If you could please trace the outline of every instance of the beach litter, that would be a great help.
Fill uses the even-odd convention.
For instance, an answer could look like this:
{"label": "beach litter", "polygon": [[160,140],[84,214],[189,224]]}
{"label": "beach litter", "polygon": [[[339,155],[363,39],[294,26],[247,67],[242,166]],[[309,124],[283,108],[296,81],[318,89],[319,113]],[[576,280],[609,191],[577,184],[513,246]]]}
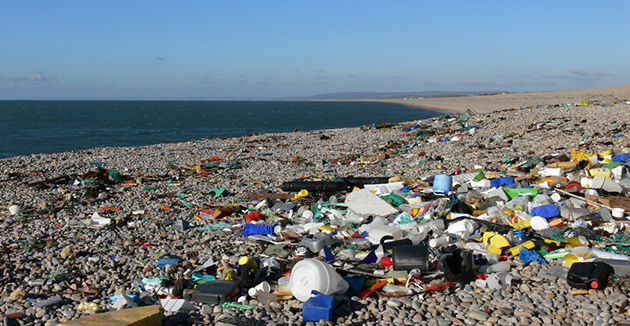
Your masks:
{"label": "beach litter", "polygon": [[[170,162],[147,173],[108,166],[112,160],[103,160],[98,169],[38,181],[33,174],[21,187],[47,201],[45,205],[14,201],[2,212],[3,248],[3,315],[24,311],[19,320],[41,325],[53,319],[72,326],[83,320],[118,318],[110,309],[118,312],[147,310],[138,315],[156,325],[199,325],[231,321],[298,324],[323,320],[341,324],[424,323],[439,319],[446,323],[471,324],[481,320],[499,324],[522,321],[550,324],[554,319],[625,322],[630,278],[630,150],[625,143],[585,145],[577,134],[571,147],[565,144],[544,153],[527,150],[515,154],[507,145],[544,127],[557,128],[557,118],[533,117],[535,123],[501,131],[501,138],[482,135],[507,113],[486,116],[469,113],[403,125],[372,126],[361,132],[377,136],[360,151],[331,158],[328,150],[321,152],[327,157],[298,159],[288,154],[263,168],[264,158],[277,156],[263,135],[251,138],[250,150],[226,149],[199,161],[180,164]],[[445,146],[471,162],[457,161],[433,146]],[[593,110],[597,106],[562,106],[566,110]],[[292,173],[272,173],[279,164],[288,167]],[[391,133],[389,141],[382,142],[382,133]],[[544,302],[536,307],[531,298]],[[331,143],[337,136],[323,139]],[[247,143],[248,137],[234,142]],[[605,302],[605,308],[592,303]]]}

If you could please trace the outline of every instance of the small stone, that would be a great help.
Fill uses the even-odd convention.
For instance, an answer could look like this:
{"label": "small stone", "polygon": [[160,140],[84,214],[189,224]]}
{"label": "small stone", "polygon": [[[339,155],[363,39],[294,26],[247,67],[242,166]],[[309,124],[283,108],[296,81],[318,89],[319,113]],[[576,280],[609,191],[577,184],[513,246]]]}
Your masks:
{"label": "small stone", "polygon": [[61,251],[60,256],[63,258],[70,258],[74,256],[74,253],[71,247],[72,246],[67,246]]}
{"label": "small stone", "polygon": [[409,297],[402,297],[398,300],[405,305],[407,305],[407,306],[412,304],[412,299]]}
{"label": "small stone", "polygon": [[402,305],[401,301],[394,299],[392,299],[387,301],[387,305],[391,307],[400,307]]}
{"label": "small stone", "polygon": [[13,300],[23,300],[26,296],[27,295],[23,288],[19,287],[10,294],[10,298]]}
{"label": "small stone", "polygon": [[468,314],[469,317],[479,321],[484,321],[489,318],[490,315],[487,313],[486,312],[477,310],[478,311],[473,311]]}
{"label": "small stone", "polygon": [[526,317],[530,318],[532,317],[532,313],[523,311],[515,311],[514,314],[515,317]]}

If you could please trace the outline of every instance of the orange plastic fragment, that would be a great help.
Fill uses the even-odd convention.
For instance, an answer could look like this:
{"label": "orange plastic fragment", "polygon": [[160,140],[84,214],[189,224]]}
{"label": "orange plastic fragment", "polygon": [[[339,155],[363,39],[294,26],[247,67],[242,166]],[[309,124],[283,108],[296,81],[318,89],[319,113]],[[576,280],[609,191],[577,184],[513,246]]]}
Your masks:
{"label": "orange plastic fragment", "polygon": [[426,291],[430,292],[433,291],[443,291],[449,288],[452,284],[452,282],[442,282],[444,283],[432,284],[428,286],[427,285]]}
{"label": "orange plastic fragment", "polygon": [[104,210],[122,210],[122,208],[120,207],[112,207],[104,206],[100,206],[99,209]]}
{"label": "orange plastic fragment", "polygon": [[364,290],[359,293],[359,298],[364,299],[370,296],[376,291],[380,290],[381,289],[387,284],[387,280],[377,280],[376,283],[369,288]]}

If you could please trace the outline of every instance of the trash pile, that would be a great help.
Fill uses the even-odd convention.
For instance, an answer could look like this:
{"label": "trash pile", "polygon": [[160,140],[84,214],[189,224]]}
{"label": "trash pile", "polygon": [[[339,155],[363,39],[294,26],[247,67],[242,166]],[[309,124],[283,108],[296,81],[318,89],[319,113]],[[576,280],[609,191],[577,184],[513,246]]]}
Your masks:
{"label": "trash pile", "polygon": [[[170,174],[130,176],[96,162],[97,169],[24,184],[47,195],[50,204],[35,209],[11,203],[2,227],[16,234],[35,217],[54,221],[45,230],[4,242],[3,271],[7,283],[28,284],[28,291],[18,285],[2,295],[2,302],[25,302],[23,311],[0,308],[6,325],[20,325],[28,315],[48,319],[49,312],[73,301],[77,311],[63,310],[67,325],[94,324],[121,325],[144,321],[148,325],[254,324],[359,323],[365,324],[394,323],[415,324],[437,322],[426,316],[442,316],[447,324],[499,323],[498,313],[519,320],[553,325],[554,313],[566,322],[571,312],[549,310],[560,300],[583,315],[583,322],[595,322],[594,299],[604,302],[618,314],[601,316],[600,320],[620,322],[630,318],[627,309],[630,286],[630,147],[596,152],[585,147],[539,156],[521,154],[485,165],[446,169],[423,176],[396,175],[367,177],[306,173],[300,178],[283,182],[276,188],[245,191],[217,183],[193,195],[180,185],[192,179],[198,187],[205,178],[246,179],[231,174],[250,167],[246,157],[222,159],[215,155],[194,166],[169,162]],[[401,142],[388,142],[374,151],[384,154],[373,158],[360,153],[318,166],[315,159],[295,157],[285,162],[296,169],[329,168],[328,163],[346,167],[386,161],[390,155],[424,160],[415,167],[442,160],[410,152],[423,144],[455,143],[473,136],[488,122],[469,113],[453,118],[435,119],[404,127]],[[98,208],[64,221],[57,217],[81,207],[94,205]],[[94,242],[80,247],[71,238],[85,233],[91,236]],[[519,294],[539,290],[541,303],[533,303]],[[572,297],[585,297],[583,305],[574,307],[575,301],[561,298],[561,291]],[[516,134],[504,133],[496,148],[507,146],[503,140]],[[34,253],[31,260],[14,255],[18,252]],[[65,239],[54,239],[56,228],[63,230]],[[105,276],[112,285],[109,290],[99,283]],[[39,276],[27,273],[30,267],[38,270]],[[278,154],[252,155],[258,159]],[[515,305],[516,309],[503,306],[503,301]],[[17,178],[21,175],[11,172],[6,178]],[[143,198],[139,203],[125,198]]]}

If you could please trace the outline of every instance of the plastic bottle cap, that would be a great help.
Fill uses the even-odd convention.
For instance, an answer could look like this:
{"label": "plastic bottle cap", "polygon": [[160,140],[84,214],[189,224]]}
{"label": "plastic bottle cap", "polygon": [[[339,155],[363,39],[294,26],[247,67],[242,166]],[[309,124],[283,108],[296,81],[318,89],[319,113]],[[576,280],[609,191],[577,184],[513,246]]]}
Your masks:
{"label": "plastic bottle cap", "polygon": [[599,282],[597,281],[592,281],[590,285],[591,285],[591,288],[595,289],[599,288]]}

